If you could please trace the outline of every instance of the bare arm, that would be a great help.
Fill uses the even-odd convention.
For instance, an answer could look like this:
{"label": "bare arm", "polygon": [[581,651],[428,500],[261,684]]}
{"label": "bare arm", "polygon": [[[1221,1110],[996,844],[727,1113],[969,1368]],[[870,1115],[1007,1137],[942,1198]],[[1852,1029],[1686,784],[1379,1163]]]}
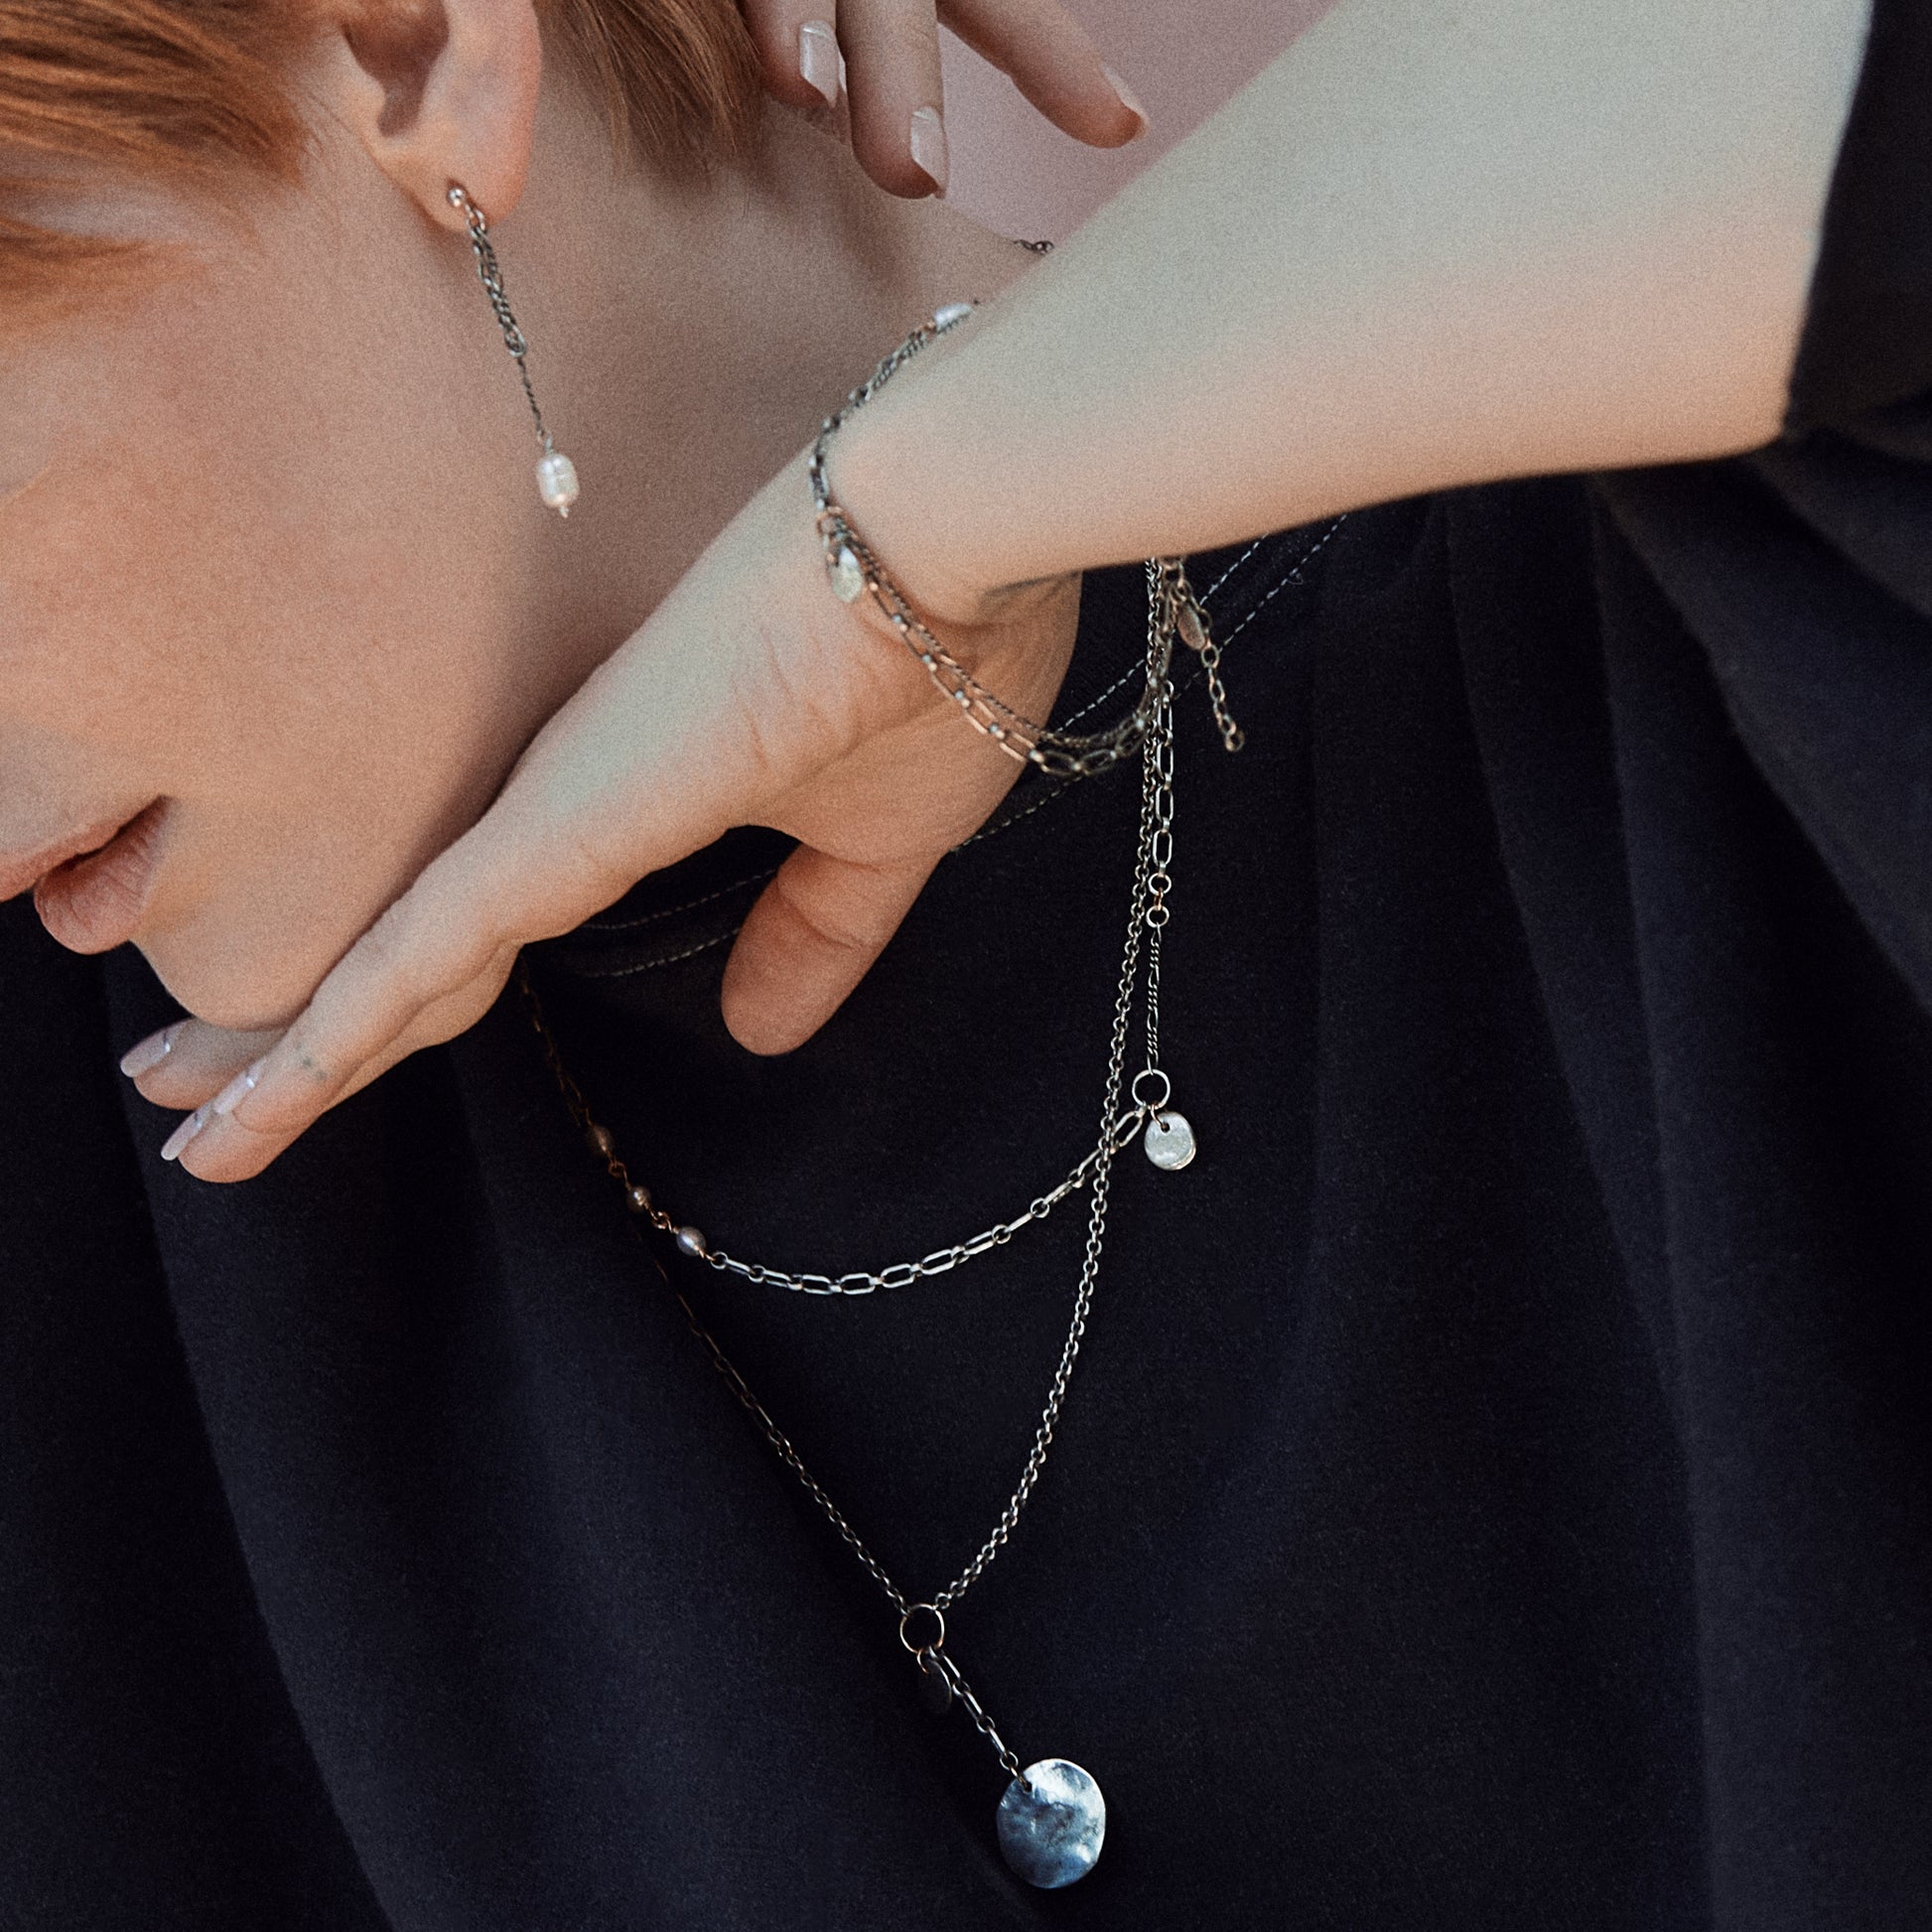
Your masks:
{"label": "bare arm", "polygon": [[[1707,457],[1762,444],[1780,429],[1830,179],[1867,24],[1862,0],[1345,0],[1284,59],[1015,293],[863,412],[834,450],[839,493],[916,598],[956,625],[983,676],[1022,711],[1043,717],[1070,649],[1077,602],[1065,580],[1009,602],[997,590],[1140,555],[1199,549],[1354,505],[1481,480]],[[800,460],[756,496],[661,606],[545,727],[483,821],[442,855],[325,978],[309,1008],[212,1115],[211,1099],[265,1044],[191,1022],[139,1086],[161,1105],[202,1108],[182,1164],[210,1180],[256,1173],[325,1110],[411,1051],[464,1030],[495,1000],[520,944],[568,929],[734,823],[773,824],[801,841],[740,932],[723,984],[727,1023],[756,1051],[783,1050],[812,1035],[863,976],[945,852],[991,814],[1017,768],[937,703],[909,652],[827,592]]]}
{"label": "bare arm", "polygon": [[980,321],[953,356],[883,398],[849,434],[838,461],[842,495],[883,556],[941,614],[966,618],[995,586],[1153,553],[1202,548],[1373,501],[1496,478],[1705,458],[1760,445],[1779,431],[1830,179],[1863,46],[1868,0],[1343,0],[1234,102],[1089,223],[1046,268]]}

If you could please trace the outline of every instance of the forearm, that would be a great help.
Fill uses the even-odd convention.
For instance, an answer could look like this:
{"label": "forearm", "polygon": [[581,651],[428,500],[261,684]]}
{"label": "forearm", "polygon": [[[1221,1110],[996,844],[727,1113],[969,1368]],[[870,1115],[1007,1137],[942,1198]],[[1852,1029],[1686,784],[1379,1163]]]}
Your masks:
{"label": "forearm", "polygon": [[954,352],[880,398],[843,440],[836,464],[843,496],[879,549],[944,613],[966,615],[986,589],[1145,554],[1202,548],[1373,501],[1503,477],[1698,459],[1761,445],[1779,430],[1832,170],[1863,45],[1867,0],[1343,0],[1244,93],[1073,238],[1053,261],[976,322]]}

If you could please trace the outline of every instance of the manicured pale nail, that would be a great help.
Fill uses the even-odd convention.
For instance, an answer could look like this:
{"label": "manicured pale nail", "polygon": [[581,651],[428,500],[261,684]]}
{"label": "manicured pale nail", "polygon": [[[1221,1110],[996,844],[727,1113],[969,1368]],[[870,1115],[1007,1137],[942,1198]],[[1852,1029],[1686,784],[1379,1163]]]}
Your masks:
{"label": "manicured pale nail", "polygon": [[183,1120],[170,1136],[161,1149],[161,1158],[166,1162],[174,1162],[206,1126],[211,1116],[211,1104],[205,1104]]}
{"label": "manicured pale nail", "polygon": [[840,52],[834,27],[826,21],[809,21],[799,28],[799,67],[802,77],[822,95],[829,106],[837,107],[840,91]]}
{"label": "manicured pale nail", "polygon": [[1104,72],[1122,102],[1139,120],[1139,129],[1129,140],[1136,141],[1146,134],[1150,125],[1150,118],[1144,105],[1134,90],[1116,70],[1103,65]]}
{"label": "manicured pale nail", "polygon": [[126,1077],[135,1078],[159,1064],[168,1054],[186,1021],[178,1021],[137,1042],[119,1060],[119,1068]]}
{"label": "manicured pale nail", "polygon": [[943,197],[947,186],[949,162],[947,140],[942,117],[938,111],[929,107],[921,107],[912,113],[910,127],[910,148],[913,161],[933,182],[935,193]]}
{"label": "manicured pale nail", "polygon": [[212,1112],[216,1117],[225,1117],[256,1084],[266,1063],[266,1056],[262,1056],[238,1073],[211,1102]]}

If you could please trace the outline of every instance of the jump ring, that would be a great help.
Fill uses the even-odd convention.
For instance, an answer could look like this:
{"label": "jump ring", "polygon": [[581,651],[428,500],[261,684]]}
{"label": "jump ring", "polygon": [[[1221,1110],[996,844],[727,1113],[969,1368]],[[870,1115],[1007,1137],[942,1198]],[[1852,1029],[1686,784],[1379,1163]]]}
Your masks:
{"label": "jump ring", "polygon": [[[917,1656],[927,1651],[935,1652],[942,1648],[946,1638],[946,1625],[943,1611],[932,1603],[913,1603],[906,1608],[899,1621],[899,1640],[908,1653]],[[910,1618],[922,1611],[928,1613],[938,1622],[938,1636],[929,1642],[921,1644],[909,1641],[906,1632]]]}

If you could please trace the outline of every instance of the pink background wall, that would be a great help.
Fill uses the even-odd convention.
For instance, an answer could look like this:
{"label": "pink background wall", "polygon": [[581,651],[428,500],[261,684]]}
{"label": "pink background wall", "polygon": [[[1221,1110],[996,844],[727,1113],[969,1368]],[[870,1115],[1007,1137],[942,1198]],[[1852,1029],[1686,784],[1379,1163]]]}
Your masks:
{"label": "pink background wall", "polygon": [[1127,149],[1103,153],[1080,147],[1039,118],[1005,78],[949,37],[943,36],[952,204],[1005,233],[1032,238],[1061,238],[1150,162],[1182,138],[1260,70],[1329,4],[1331,0],[1067,0],[1068,9],[1087,28],[1109,63],[1139,92],[1153,123],[1150,135]]}

